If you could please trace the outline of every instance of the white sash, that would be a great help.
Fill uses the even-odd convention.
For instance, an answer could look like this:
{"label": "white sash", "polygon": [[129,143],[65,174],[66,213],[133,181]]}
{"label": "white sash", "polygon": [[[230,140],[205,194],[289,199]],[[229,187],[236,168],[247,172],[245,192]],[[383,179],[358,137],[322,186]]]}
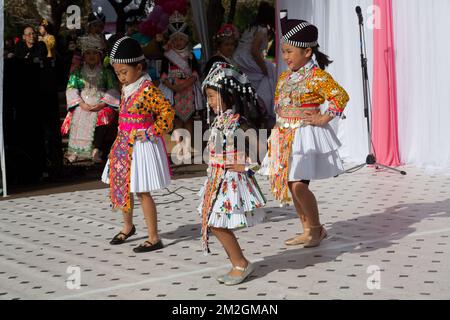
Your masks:
{"label": "white sash", "polygon": [[[171,62],[180,68],[187,77],[189,77],[193,75],[192,69],[190,67],[187,61],[184,59],[177,53],[173,50],[169,50],[164,53],[165,57]],[[205,108],[204,103],[204,98],[201,90],[201,86],[197,75],[197,79],[193,86],[195,97],[195,106],[196,110],[201,110]]]}
{"label": "white sash", "polygon": [[192,71],[187,61],[184,59],[177,53],[173,50],[169,50],[164,53],[165,57],[171,62],[179,67],[187,77],[192,76]]}

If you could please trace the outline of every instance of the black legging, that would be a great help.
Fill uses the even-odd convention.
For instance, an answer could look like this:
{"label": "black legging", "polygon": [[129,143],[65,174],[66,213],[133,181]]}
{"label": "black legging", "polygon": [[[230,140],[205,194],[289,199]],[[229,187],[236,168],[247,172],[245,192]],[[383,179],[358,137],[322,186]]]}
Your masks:
{"label": "black legging", "polygon": [[100,150],[102,150],[106,133],[107,133],[107,129],[108,129],[106,125],[102,125],[104,126],[99,126],[95,128],[93,146],[94,144],[94,148],[96,148]]}

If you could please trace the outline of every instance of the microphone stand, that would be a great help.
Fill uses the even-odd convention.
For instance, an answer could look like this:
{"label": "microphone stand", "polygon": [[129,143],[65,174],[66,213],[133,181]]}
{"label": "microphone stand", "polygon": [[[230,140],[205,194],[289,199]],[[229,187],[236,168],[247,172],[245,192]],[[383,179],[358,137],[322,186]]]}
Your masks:
{"label": "microphone stand", "polygon": [[377,163],[375,152],[370,153],[373,146],[371,134],[372,130],[371,121],[372,123],[371,114],[369,108],[370,102],[370,86],[368,74],[367,61],[366,45],[363,19],[360,6],[356,10],[358,15],[359,21],[360,44],[361,58],[361,62],[362,74],[363,86],[364,108],[364,115],[367,121],[368,139],[369,153],[366,158],[366,162],[346,170],[344,173],[352,173],[357,171],[361,169],[367,165],[375,165],[375,169],[384,168],[399,173],[402,175],[408,174],[404,171]]}

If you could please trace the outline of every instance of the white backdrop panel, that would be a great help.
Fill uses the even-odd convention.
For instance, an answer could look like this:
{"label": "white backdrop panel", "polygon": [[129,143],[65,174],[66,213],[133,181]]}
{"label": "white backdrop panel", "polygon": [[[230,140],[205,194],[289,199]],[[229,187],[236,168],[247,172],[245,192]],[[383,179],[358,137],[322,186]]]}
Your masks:
{"label": "white backdrop panel", "polygon": [[431,172],[441,172],[450,173],[450,85],[449,81],[450,69],[450,61],[448,57],[450,50],[450,43],[448,35],[450,28],[450,0],[393,0],[397,72],[398,112],[400,153],[403,162],[427,168]]}

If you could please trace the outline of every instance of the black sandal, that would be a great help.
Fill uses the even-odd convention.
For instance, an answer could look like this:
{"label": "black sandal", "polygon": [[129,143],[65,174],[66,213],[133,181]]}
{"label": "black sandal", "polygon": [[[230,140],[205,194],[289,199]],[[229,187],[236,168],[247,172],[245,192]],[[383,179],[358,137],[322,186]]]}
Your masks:
{"label": "black sandal", "polygon": [[[110,242],[111,245],[116,245],[123,244],[128,238],[136,233],[136,229],[134,225],[133,226],[131,230],[128,234],[121,232],[114,236],[114,237]],[[124,238],[123,238],[120,236],[124,236]]]}
{"label": "black sandal", "polygon": [[[133,250],[136,254],[137,253],[149,252],[161,249],[164,247],[162,242],[160,239],[157,243],[153,244],[151,242],[147,241],[143,242],[145,243],[140,245],[139,246],[134,248]],[[145,244],[149,244],[148,246]]]}

